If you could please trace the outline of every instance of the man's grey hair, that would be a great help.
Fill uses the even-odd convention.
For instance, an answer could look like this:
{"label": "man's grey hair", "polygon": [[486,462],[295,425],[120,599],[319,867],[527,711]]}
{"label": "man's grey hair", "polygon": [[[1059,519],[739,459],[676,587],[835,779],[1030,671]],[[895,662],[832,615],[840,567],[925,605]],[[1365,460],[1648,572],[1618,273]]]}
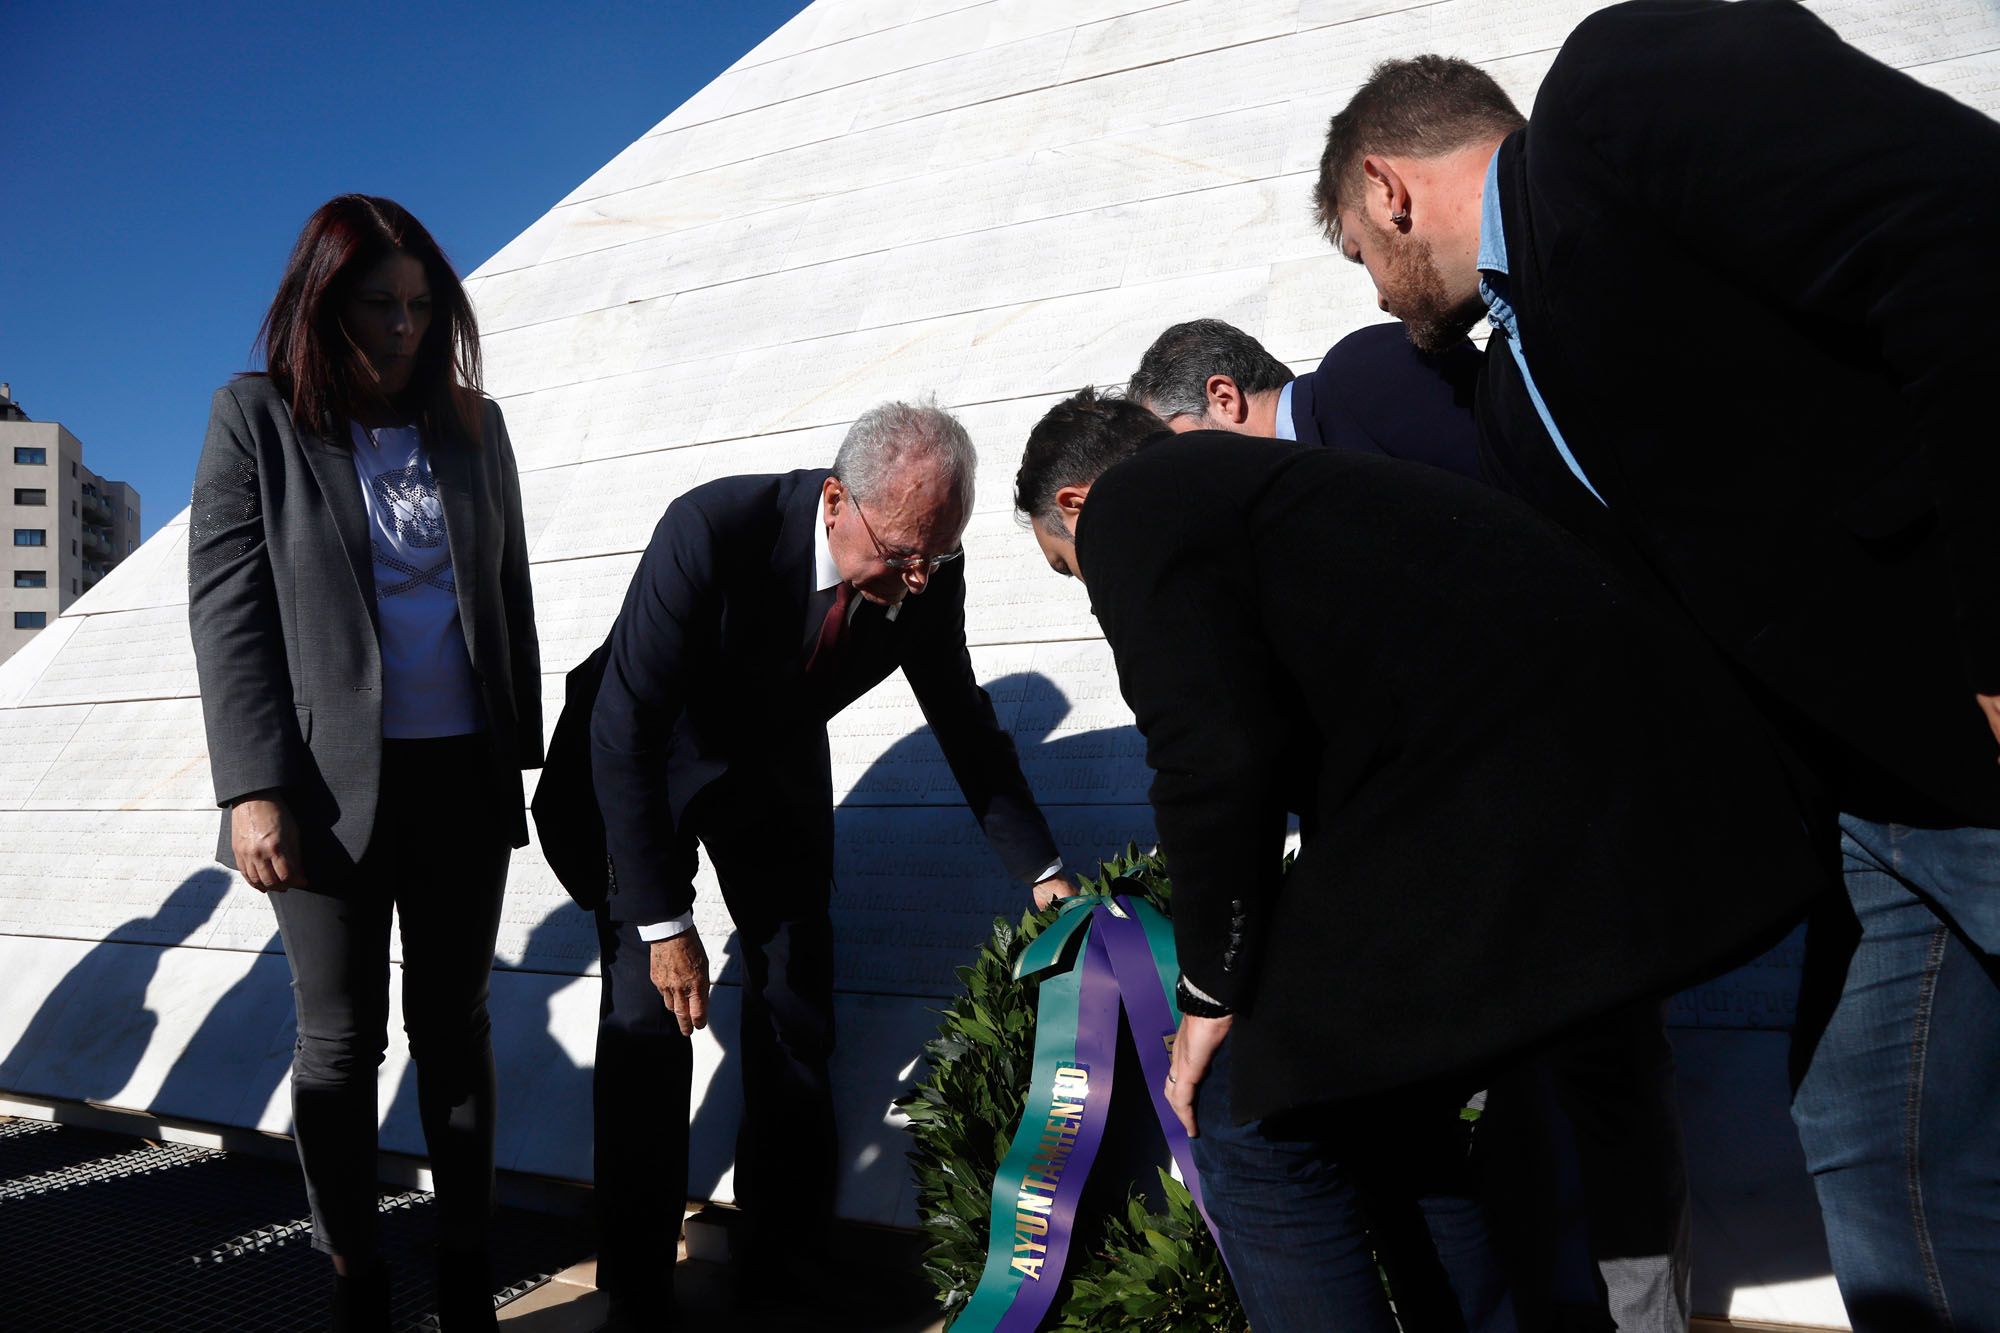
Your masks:
{"label": "man's grey hair", "polygon": [[1207,379],[1216,374],[1227,375],[1245,395],[1280,389],[1294,378],[1293,372],[1270,353],[1257,339],[1223,320],[1197,319],[1171,326],[1148,348],[1127,387],[1127,396],[1145,405],[1164,420],[1180,416],[1204,417],[1208,412]]}
{"label": "man's grey hair", "polygon": [[957,419],[928,399],[917,403],[886,402],[868,410],[853,422],[839,448],[832,467],[835,475],[865,503],[880,495],[889,477],[900,468],[913,463],[928,463],[945,471],[962,514],[969,517],[973,509],[977,454],[969,435]]}

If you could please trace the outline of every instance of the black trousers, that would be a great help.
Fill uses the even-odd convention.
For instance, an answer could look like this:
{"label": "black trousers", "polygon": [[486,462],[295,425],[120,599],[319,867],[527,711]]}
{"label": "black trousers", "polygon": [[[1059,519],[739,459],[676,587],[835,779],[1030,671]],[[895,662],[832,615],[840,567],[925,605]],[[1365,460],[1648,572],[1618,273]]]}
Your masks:
{"label": "black trousers", "polygon": [[[1478,1135],[1496,1233],[1509,1267],[1523,1328],[1598,1328],[1607,1313],[1617,1329],[1649,1332],[1686,1329],[1690,1297],[1690,1196],[1665,1003],[1641,1000],[1579,1025],[1533,1056],[1493,1078]],[[1597,1299],[1579,1302],[1560,1247],[1564,1218],[1581,1212]],[[1574,1184],[1559,1187],[1565,1157],[1573,1164]]]}
{"label": "black trousers", "polygon": [[358,866],[339,874],[308,864],[312,887],[270,894],[293,978],[298,1030],[292,1078],[294,1130],[312,1212],[315,1248],[347,1256],[371,1256],[377,1248],[377,1073],[387,1045],[390,927],[393,908],[401,924],[404,1021],[417,1078],[420,1117],[431,1158],[441,1245],[458,1251],[483,1247],[493,1206],[494,1066],[487,1001],[491,966],[511,847],[493,813],[485,744],[478,735],[424,740],[385,740],[379,813],[371,845]]}
{"label": "black trousers", "polygon": [[[740,1022],[735,1034],[717,1034],[741,1073],[744,1111],[736,1143],[736,1200],[748,1217],[751,1261],[818,1252],[832,1219],[837,1154],[828,1063],[834,1044],[832,937],[828,912],[832,883],[832,813],[823,791],[795,791],[785,776],[748,777],[732,773],[699,794],[683,822],[688,873],[692,875],[696,838],[709,854],[734,923],[742,973]],[[601,908],[596,918],[602,957],[602,994],[594,1076],[595,1188],[600,1220],[599,1286],[615,1294],[642,1293],[672,1269],[687,1194],[691,1045],[650,980],[650,946],[639,939],[637,923],[616,922]],[[721,941],[705,940],[713,964]]]}

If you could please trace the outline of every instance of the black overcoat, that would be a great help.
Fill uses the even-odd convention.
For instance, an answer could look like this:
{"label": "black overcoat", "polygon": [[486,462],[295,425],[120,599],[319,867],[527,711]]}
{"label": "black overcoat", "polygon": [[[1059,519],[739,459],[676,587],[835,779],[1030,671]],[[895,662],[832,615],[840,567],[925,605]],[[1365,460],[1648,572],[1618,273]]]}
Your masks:
{"label": "black overcoat", "polygon": [[[1626,589],[1587,548],[1511,497],[1439,469],[1357,453],[1199,431],[1156,440],[1097,480],[1077,524],[1077,558],[1155,771],[1151,797],[1172,882],[1181,968],[1197,988],[1236,1006],[1233,1106],[1246,1118],[1459,1074],[1470,1076],[1579,1020],[1641,996],[1662,996],[1740,960],[1788,925],[1825,882],[1772,737],[1700,637]],[[1288,810],[1299,815],[1302,847],[1288,874],[1279,871]]]}
{"label": "black overcoat", "polygon": [[1570,36],[1539,90],[1530,124],[1503,143],[1497,168],[1511,271],[1506,280],[1528,364],[1556,423],[1608,509],[1572,478],[1543,428],[1503,339],[1491,340],[1479,400],[1483,457],[1491,478],[1563,522],[1687,612],[1763,694],[1842,810],[1905,823],[2000,825],[2000,751],[1973,695],[2000,692],[2000,452],[1992,419],[1989,320],[2000,304],[2000,125],[1844,44],[1811,10],[1787,0],[1640,0],[1595,13]]}

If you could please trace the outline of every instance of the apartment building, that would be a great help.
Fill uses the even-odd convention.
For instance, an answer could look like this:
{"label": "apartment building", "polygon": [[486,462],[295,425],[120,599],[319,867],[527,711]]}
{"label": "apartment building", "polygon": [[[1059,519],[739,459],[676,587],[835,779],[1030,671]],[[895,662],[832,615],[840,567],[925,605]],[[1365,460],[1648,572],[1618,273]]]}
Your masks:
{"label": "apartment building", "polygon": [[131,486],[98,476],[83,465],[81,442],[58,422],[34,421],[12,398],[10,384],[0,383],[0,514],[0,530],[9,539],[6,581],[0,584],[0,662],[8,658],[136,548],[140,540],[140,496]]}

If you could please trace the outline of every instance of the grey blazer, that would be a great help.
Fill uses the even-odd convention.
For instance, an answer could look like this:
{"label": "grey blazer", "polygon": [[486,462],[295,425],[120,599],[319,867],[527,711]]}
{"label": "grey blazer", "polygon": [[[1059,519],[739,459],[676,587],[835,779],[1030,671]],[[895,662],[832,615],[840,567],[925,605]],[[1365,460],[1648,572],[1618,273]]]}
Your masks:
{"label": "grey blazer", "polygon": [[[280,787],[300,825],[308,874],[337,870],[361,860],[374,830],[381,764],[382,684],[371,547],[365,506],[347,442],[298,429],[280,392],[266,377],[242,377],[217,391],[194,486],[189,539],[189,616],[216,799],[225,808],[216,859],[234,868],[226,807],[249,793]],[[542,763],[540,666],[516,464],[500,409],[486,400],[480,446],[436,448],[429,455],[444,514],[461,620],[487,721],[493,816],[520,847],[527,839],[520,771]]]}

